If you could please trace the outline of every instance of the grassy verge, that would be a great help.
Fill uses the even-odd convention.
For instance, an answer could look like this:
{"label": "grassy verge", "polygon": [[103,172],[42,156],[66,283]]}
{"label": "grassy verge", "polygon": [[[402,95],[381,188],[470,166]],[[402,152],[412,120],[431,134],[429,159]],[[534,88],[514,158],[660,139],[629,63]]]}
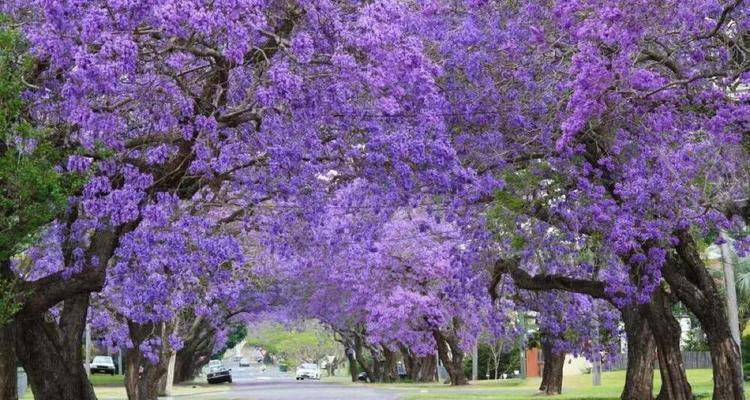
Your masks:
{"label": "grassy verge", "polygon": [[[126,399],[127,395],[124,386],[124,376],[120,375],[110,376],[112,375],[100,375],[99,374],[91,376],[91,381],[98,399]],[[172,395],[177,395],[198,394],[212,392],[221,392],[229,390],[230,386],[226,385],[209,385],[205,382],[191,382],[174,386]],[[24,400],[34,400],[33,393],[29,389],[21,399]]]}
{"label": "grassy verge", "polygon": [[[524,381],[513,380],[507,381],[482,381],[474,383],[468,387],[445,387],[421,385],[422,390],[417,393],[404,397],[409,400],[430,399],[443,400],[466,399],[489,399],[518,400],[538,398],[539,396],[537,389],[540,383],[540,378],[531,378]],[[553,397],[554,399],[577,400],[618,400],[621,393],[625,376],[625,371],[605,372],[602,377],[602,385],[597,387],[591,386],[591,375],[566,376],[563,381],[563,395]],[[711,370],[688,370],[687,373],[695,395],[699,398],[710,398],[712,387],[712,379]],[[655,390],[657,393],[661,383],[657,369],[655,373]]]}

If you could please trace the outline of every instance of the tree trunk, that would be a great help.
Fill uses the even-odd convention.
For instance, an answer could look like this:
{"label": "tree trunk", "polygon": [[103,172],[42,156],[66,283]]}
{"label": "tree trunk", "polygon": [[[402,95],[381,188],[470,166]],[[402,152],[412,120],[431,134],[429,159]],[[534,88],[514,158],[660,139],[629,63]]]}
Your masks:
{"label": "tree trunk", "polygon": [[0,399],[17,400],[17,375],[15,345],[16,336],[15,333],[15,324],[12,320],[3,325],[0,325]]}
{"label": "tree trunk", "polygon": [[468,385],[468,380],[463,371],[463,361],[464,355],[458,344],[458,339],[454,336],[450,334],[445,334],[435,329],[433,333],[436,343],[439,357],[447,371],[451,381],[451,386]]}
{"label": "tree trunk", "polygon": [[[126,355],[126,364],[125,385],[129,400],[157,400],[160,388],[160,381],[167,372],[170,361],[172,350],[168,344],[168,337],[172,334],[179,321],[163,322],[158,324],[148,323],[142,325],[128,320],[129,335],[134,347]],[[159,360],[155,363],[151,362],[140,350],[140,344],[152,337],[155,331],[163,344],[155,350]]]}
{"label": "tree trunk", "polygon": [[365,346],[369,349],[371,356],[371,367],[372,375],[370,380],[373,382],[383,383],[385,378],[385,363],[380,350],[373,346]]}
{"label": "tree trunk", "polygon": [[197,318],[188,332],[182,348],[177,353],[175,363],[175,368],[174,383],[176,384],[188,381],[193,380],[201,367],[208,363],[214,346],[214,338],[215,332],[211,326],[202,318]]}
{"label": "tree trunk", "polygon": [[171,396],[173,388],[176,358],[176,352],[171,352],[168,362],[167,366],[167,370],[160,380],[159,385],[159,396]]}
{"label": "tree trunk", "polygon": [[349,366],[349,370],[351,377],[351,382],[357,382],[357,377],[359,373],[357,366],[357,361],[354,355],[354,348],[346,347],[345,352]]}
{"label": "tree trunk", "polygon": [[542,381],[539,390],[543,392],[547,395],[556,395],[561,394],[562,390],[563,374],[563,370],[565,358],[565,354],[555,352],[551,341],[542,339],[542,349],[544,360],[544,367],[542,373]]}
{"label": "tree trunk", "polygon": [[158,400],[159,384],[161,376],[166,372],[166,368],[162,367],[160,362],[156,365],[152,365],[142,357],[139,351],[134,350],[128,352],[126,359],[125,387],[129,400]]}
{"label": "tree trunk", "polygon": [[401,345],[401,351],[408,378],[413,382],[433,382],[435,379],[436,369],[436,363],[435,356],[432,355],[421,357],[414,354],[405,346]]}
{"label": "tree trunk", "polygon": [[625,326],[625,330],[628,346],[626,378],[621,400],[653,400],[653,379],[654,365],[657,355],[656,342],[649,326],[645,315],[635,308],[629,308],[621,311],[622,318]]}
{"label": "tree trunk", "polygon": [[367,374],[367,380],[371,382],[375,382],[375,375],[374,368],[370,365],[364,357],[363,350],[363,341],[360,335],[355,333],[354,338],[354,345],[355,355],[357,363],[362,370]]}
{"label": "tree trunk", "polygon": [[419,363],[419,367],[416,378],[414,380],[417,382],[434,382],[435,380],[437,363],[436,359],[434,355],[431,355],[423,357],[418,357]]}
{"label": "tree trunk", "polygon": [[397,361],[395,352],[390,350],[387,346],[382,346],[383,350],[384,359],[383,364],[383,382],[389,383],[396,382],[398,377],[397,375],[396,366]]}
{"label": "tree trunk", "polygon": [[36,400],[95,400],[96,396],[86,374],[81,347],[89,301],[88,294],[76,296],[65,301],[61,312],[59,325],[50,317],[18,315],[16,319],[17,333],[16,337],[17,355],[26,372]]}
{"label": "tree trunk", "polygon": [[412,382],[435,382],[435,356],[420,357],[410,351],[407,347],[402,345],[401,348],[401,353],[403,357],[407,375]]}
{"label": "tree trunk", "polygon": [[696,245],[689,232],[686,230],[676,233],[681,242],[676,246],[677,255],[670,255],[663,269],[665,278],[678,298],[698,319],[707,338],[711,354],[713,374],[713,400],[744,400],[744,385],[738,347],[732,338],[723,297],[716,286],[715,282],[701,259]]}
{"label": "tree trunk", "polygon": [[692,400],[692,389],[687,379],[680,347],[681,328],[672,311],[672,304],[668,299],[663,288],[658,288],[653,292],[651,303],[641,306],[647,319],[658,349],[657,353],[662,384],[658,399],[663,400]]}

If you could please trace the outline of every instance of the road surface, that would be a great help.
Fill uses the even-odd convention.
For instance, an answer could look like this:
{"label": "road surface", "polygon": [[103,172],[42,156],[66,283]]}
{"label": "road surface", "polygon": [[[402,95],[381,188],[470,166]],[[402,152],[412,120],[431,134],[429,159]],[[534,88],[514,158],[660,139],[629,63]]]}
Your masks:
{"label": "road surface", "polygon": [[197,395],[181,396],[174,396],[173,400],[296,400],[300,399],[311,400],[347,400],[351,399],[374,400],[398,400],[399,396],[414,391],[406,389],[379,388],[354,384],[350,385],[331,383],[327,383],[324,376],[321,381],[296,381],[293,372],[281,373],[276,366],[268,366],[264,371],[261,364],[255,362],[255,354],[246,354],[251,363],[250,367],[239,367],[237,362],[225,360],[224,365],[232,370],[233,384],[216,384],[216,391]]}

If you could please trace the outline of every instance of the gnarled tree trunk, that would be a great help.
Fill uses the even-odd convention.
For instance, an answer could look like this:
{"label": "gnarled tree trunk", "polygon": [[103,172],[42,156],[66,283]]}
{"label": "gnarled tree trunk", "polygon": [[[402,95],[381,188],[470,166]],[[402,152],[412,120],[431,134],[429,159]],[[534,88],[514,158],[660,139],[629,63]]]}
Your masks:
{"label": "gnarled tree trunk", "polygon": [[396,365],[397,361],[395,352],[390,350],[387,346],[382,346],[382,352],[384,357],[383,364],[383,369],[382,378],[383,382],[389,383],[397,381],[397,376]]}
{"label": "gnarled tree trunk", "polygon": [[209,362],[214,345],[215,329],[204,319],[199,317],[194,319],[187,333],[183,342],[183,346],[176,354],[173,382],[176,384],[192,380],[197,374],[200,368]]}
{"label": "gnarled tree trunk", "polygon": [[361,369],[366,373],[368,381],[373,382],[377,381],[376,373],[376,369],[368,362],[364,356],[363,349],[363,342],[362,338],[359,334],[355,333],[354,336],[354,347],[356,360],[359,367]]}
{"label": "gnarled tree trunk", "polygon": [[542,349],[544,360],[544,365],[542,373],[542,381],[539,390],[543,392],[547,395],[556,395],[562,393],[563,371],[565,358],[565,354],[560,352],[555,352],[551,341],[542,338]]}
{"label": "gnarled tree trunk", "polygon": [[405,346],[401,345],[401,351],[408,377],[412,382],[432,382],[435,380],[436,370],[436,360],[434,355],[421,357],[414,354]]}
{"label": "gnarled tree trunk", "polygon": [[7,323],[0,326],[0,399],[17,400],[17,379],[16,375],[17,371],[16,364],[15,341],[15,324],[12,320]]}
{"label": "gnarled tree trunk", "polygon": [[458,344],[458,338],[451,334],[446,334],[437,330],[433,330],[433,336],[436,342],[439,357],[447,371],[451,381],[451,386],[468,385],[468,380],[463,371],[463,364],[464,354]]}
{"label": "gnarled tree trunk", "polygon": [[[125,385],[129,400],[157,400],[160,388],[160,381],[167,371],[171,353],[168,343],[168,337],[173,332],[176,322],[156,324],[150,323],[142,325],[129,321],[128,326],[130,337],[133,343],[133,347],[127,354],[125,362]],[[162,346],[154,350],[159,358],[156,363],[151,362],[140,349],[140,345],[155,332],[160,336]]]}
{"label": "gnarled tree trunk", "polygon": [[96,396],[86,374],[81,346],[89,302],[88,294],[76,296],[65,301],[61,312],[59,325],[49,316],[26,316],[22,314],[16,317],[17,334],[16,339],[17,356],[25,370],[36,400],[95,400]]}
{"label": "gnarled tree trunk", "polygon": [[679,299],[697,318],[708,340],[714,377],[714,390],[713,399],[718,400],[744,400],[745,396],[743,384],[739,348],[732,338],[724,300],[701,258],[694,240],[686,229],[677,233],[680,243],[676,246],[677,254],[669,256],[664,267],[664,276]]}
{"label": "gnarled tree trunk", "polygon": [[351,377],[351,382],[357,382],[357,377],[359,373],[357,366],[357,361],[354,355],[354,349],[349,347],[345,348],[345,352],[348,362],[349,370]]}
{"label": "gnarled tree trunk", "polygon": [[672,304],[663,288],[658,288],[653,292],[651,303],[641,306],[645,315],[656,342],[660,373],[662,385],[657,399],[664,400],[693,400],[692,389],[687,379],[680,347],[681,328],[672,311]]}
{"label": "gnarled tree trunk", "polygon": [[653,400],[653,374],[657,353],[656,342],[648,323],[646,316],[637,308],[628,308],[621,311],[628,345],[626,378],[621,400]]}
{"label": "gnarled tree trunk", "polygon": [[701,259],[695,243],[689,232],[686,230],[676,233],[681,242],[676,246],[677,254],[671,254],[664,266],[664,276],[678,298],[698,319],[707,338],[711,354],[713,373],[713,400],[744,400],[744,384],[742,378],[742,367],[739,354],[739,349],[732,337],[723,298],[709,272]]}

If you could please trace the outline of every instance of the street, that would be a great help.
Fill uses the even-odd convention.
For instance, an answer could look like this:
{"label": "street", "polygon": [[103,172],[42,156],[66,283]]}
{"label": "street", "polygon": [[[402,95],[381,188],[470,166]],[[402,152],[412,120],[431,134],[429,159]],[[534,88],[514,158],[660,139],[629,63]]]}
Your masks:
{"label": "street", "polygon": [[[225,360],[225,366],[232,369],[233,384],[217,384],[216,392],[204,393],[199,395],[175,396],[174,399],[189,400],[288,400],[305,399],[313,400],[364,399],[392,400],[409,391],[409,389],[374,388],[362,385],[349,385],[333,383],[327,383],[325,376],[319,381],[306,380],[302,381],[295,380],[294,371],[283,373],[279,371],[277,366],[268,366],[265,372],[261,369],[261,365],[254,362],[255,358],[249,358],[252,362],[251,367],[239,367],[237,362]],[[230,385],[230,390],[223,390]]]}

